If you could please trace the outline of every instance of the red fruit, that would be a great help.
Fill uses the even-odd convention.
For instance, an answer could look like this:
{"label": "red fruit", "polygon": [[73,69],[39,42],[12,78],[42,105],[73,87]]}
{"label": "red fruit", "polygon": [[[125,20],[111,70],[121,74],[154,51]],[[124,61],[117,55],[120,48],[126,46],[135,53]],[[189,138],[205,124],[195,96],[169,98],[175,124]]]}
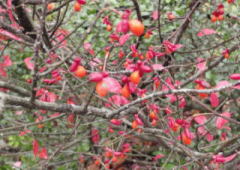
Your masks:
{"label": "red fruit", "polygon": [[215,22],[219,19],[214,15],[212,15],[211,18],[211,22]]}
{"label": "red fruit", "polygon": [[137,36],[141,36],[144,32],[144,25],[138,20],[134,19],[129,21],[130,30],[133,34]]}
{"label": "red fruit", "polygon": [[158,118],[157,114],[153,111],[152,110],[149,114],[149,118],[152,120],[157,120]]}
{"label": "red fruit", "polygon": [[108,91],[108,88],[106,83],[102,81],[101,81],[97,83],[96,88],[96,92],[99,96],[103,97],[107,95]]}
{"label": "red fruit", "polygon": [[112,26],[111,25],[107,25],[106,30],[110,32],[112,30]]}
{"label": "red fruit", "polygon": [[219,15],[221,16],[218,16],[217,20],[218,18],[218,21],[224,20],[224,19],[223,15]]}
{"label": "red fruit", "polygon": [[47,9],[50,11],[54,9],[55,5],[54,3],[50,3],[47,5]]}
{"label": "red fruit", "polygon": [[79,12],[81,9],[81,4],[77,2],[75,2],[74,7],[74,11]]}
{"label": "red fruit", "polygon": [[81,78],[87,75],[85,74],[87,73],[85,68],[82,66],[78,66],[76,71],[74,72],[75,76],[79,77],[80,78]]}
{"label": "red fruit", "polygon": [[150,33],[146,32],[144,36],[144,38],[149,39],[151,35]]}
{"label": "red fruit", "polygon": [[[206,93],[198,93],[199,97],[202,99],[209,97],[208,96],[208,94]],[[205,88],[198,84],[197,84],[195,88],[199,90],[204,90]]]}
{"label": "red fruit", "polygon": [[139,83],[141,79],[140,76],[139,71],[133,71],[135,72],[131,73],[130,77],[130,81],[135,84],[138,84]]}
{"label": "red fruit", "polygon": [[131,94],[130,90],[129,89],[128,85],[124,85],[124,86],[121,90],[122,97],[123,96],[127,98],[129,98]]}
{"label": "red fruit", "polygon": [[235,0],[228,0],[226,1],[230,4],[235,2]]}
{"label": "red fruit", "polygon": [[136,120],[135,119],[132,123],[132,128],[135,129],[138,127],[138,124]]}
{"label": "red fruit", "polygon": [[182,136],[182,142],[186,145],[190,145],[192,141],[193,140],[188,137],[183,133]]}
{"label": "red fruit", "polygon": [[171,21],[176,18],[173,14],[173,12],[172,14],[171,12],[167,14],[167,18]]}

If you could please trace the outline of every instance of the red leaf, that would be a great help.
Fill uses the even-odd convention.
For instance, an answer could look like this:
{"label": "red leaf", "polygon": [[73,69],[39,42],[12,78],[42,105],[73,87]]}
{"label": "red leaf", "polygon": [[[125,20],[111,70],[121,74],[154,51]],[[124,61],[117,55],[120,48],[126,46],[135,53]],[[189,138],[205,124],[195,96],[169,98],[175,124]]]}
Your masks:
{"label": "red leaf", "polygon": [[14,18],[12,11],[13,7],[12,6],[12,0],[7,0],[7,9],[8,7],[7,11],[9,16],[9,18],[11,21],[13,25],[13,27],[16,27],[14,28],[18,27],[18,26]]}
{"label": "red leaf", "polygon": [[[217,117],[215,124],[218,129],[222,129],[227,122],[228,124],[228,120],[225,119],[221,117]],[[231,117],[231,113],[227,112],[225,112],[219,115],[229,118]]]}
{"label": "red leaf", "polygon": [[168,54],[170,54],[174,52],[180,48],[181,48],[184,46],[180,44],[174,44],[167,40],[165,40],[164,42],[163,40],[163,44],[165,48],[165,52]]}
{"label": "red leaf", "polygon": [[203,29],[199,32],[198,32],[197,36],[201,37],[207,35],[209,35],[217,33],[215,30],[206,28],[204,29]]}
{"label": "red leaf", "polygon": [[122,120],[117,119],[113,119],[109,121],[114,125],[118,126],[122,124]]}
{"label": "red leaf", "polygon": [[19,136],[23,136],[28,133],[31,133],[31,130],[27,129],[25,131],[21,131],[19,134]]}
{"label": "red leaf", "polygon": [[123,96],[117,95],[113,95],[113,96],[109,98],[109,101],[113,103],[118,106],[120,106],[128,104],[130,102]]}
{"label": "red leaf", "polygon": [[116,28],[116,32],[120,33],[124,33],[124,34],[128,32],[129,30],[129,24],[127,19],[125,19],[121,20],[117,25]]}
{"label": "red leaf", "polygon": [[2,57],[4,58],[3,66],[7,67],[12,65],[12,62],[10,56],[7,55]]}
{"label": "red leaf", "polygon": [[103,79],[103,83],[104,81],[106,83],[108,87],[108,91],[112,92],[113,93],[120,93],[121,92],[121,88],[122,88],[119,82],[117,82],[119,81],[115,79],[110,77],[106,77]]}
{"label": "red leaf", "polygon": [[226,163],[227,162],[228,162],[234,159],[237,155],[237,153],[236,153],[234,154],[233,154],[224,158]]}
{"label": "red leaf", "polygon": [[3,64],[1,62],[0,64],[0,76],[5,77],[7,77],[7,73],[6,72]]}
{"label": "red leaf", "polygon": [[94,82],[100,82],[103,78],[103,74],[99,72],[94,72],[90,74],[89,77],[89,81]]}
{"label": "red leaf", "polygon": [[122,35],[119,39],[119,43],[121,46],[125,44],[128,39],[130,38],[131,34],[124,34],[126,35]]}
{"label": "red leaf", "polygon": [[157,10],[156,10],[152,12],[152,16],[153,20],[157,20],[158,18],[158,14],[159,14]]}
{"label": "red leaf", "polygon": [[229,156],[225,157],[221,154],[215,155],[213,157],[214,162],[219,163],[225,163],[230,161],[234,159],[237,155],[236,153],[234,154],[233,154]]}
{"label": "red leaf", "polygon": [[24,59],[24,61],[28,69],[33,70],[34,69],[34,65],[31,61],[32,57],[28,57]]}
{"label": "red leaf", "polygon": [[66,37],[69,33],[67,30],[63,29],[59,29],[55,32],[56,38],[58,41],[59,44],[60,42],[60,47],[63,47],[67,45],[67,42]]}
{"label": "red leaf", "polygon": [[38,156],[39,146],[38,141],[36,140],[34,140],[32,144],[33,149],[33,153],[35,157]]}
{"label": "red leaf", "polygon": [[90,66],[95,67],[101,64],[103,64],[101,60],[98,58],[93,58],[89,63]]}
{"label": "red leaf", "polygon": [[234,73],[236,74],[231,74],[229,77],[230,79],[235,80],[240,80],[240,73]]}
{"label": "red leaf", "polygon": [[179,107],[182,108],[184,108],[186,105],[187,104],[185,99],[182,95],[180,98],[180,100]]}
{"label": "red leaf", "polygon": [[139,68],[139,70],[143,73],[149,73],[153,70],[151,68],[143,63],[142,63]]}
{"label": "red leaf", "polygon": [[213,140],[214,136],[209,133],[207,133],[207,135],[205,137],[208,142],[211,142]]}
{"label": "red leaf", "polygon": [[152,68],[157,71],[161,71],[161,70],[165,69],[163,65],[161,64],[154,64],[153,63]]}
{"label": "red leaf", "polygon": [[194,81],[196,83],[202,87],[205,88],[209,88],[210,86],[210,85],[207,81],[198,79]]}
{"label": "red leaf", "polygon": [[23,41],[22,38],[21,38],[17,36],[12,33],[0,28],[0,35],[2,35],[8,37],[17,41]]}
{"label": "red leaf", "polygon": [[197,68],[200,70],[198,71],[202,71],[206,69],[206,63],[205,59],[201,58],[197,58],[197,63],[198,61]]}
{"label": "red leaf", "polygon": [[95,53],[93,49],[92,50],[92,45],[89,43],[84,43],[84,49],[89,52],[93,57]]}
{"label": "red leaf", "polygon": [[73,62],[70,67],[70,69],[69,67],[70,72],[74,72],[78,69],[77,68],[81,63],[81,58],[80,57],[76,57],[73,61]]}
{"label": "red leaf", "polygon": [[84,0],[77,0],[78,3],[82,5],[86,4],[86,1]]}
{"label": "red leaf", "polygon": [[109,19],[109,16],[105,16],[102,20],[104,24],[108,25],[112,25]]}
{"label": "red leaf", "polygon": [[220,88],[226,86],[230,84],[228,81],[220,81],[220,83],[219,81],[216,87],[216,88]]}
{"label": "red leaf", "polygon": [[156,155],[154,158],[153,156],[153,161],[156,161],[164,157],[164,155],[163,154],[160,154]]}
{"label": "red leaf", "polygon": [[131,15],[131,13],[132,11],[128,9],[126,10],[125,10],[121,17],[123,19],[128,20],[130,15]]}
{"label": "red leaf", "polygon": [[91,139],[94,144],[97,144],[100,140],[99,130],[94,128],[91,130]]}
{"label": "red leaf", "polygon": [[197,123],[202,125],[203,124],[207,121],[207,120],[206,116],[202,115],[198,115],[200,116],[195,116],[194,119]]}
{"label": "red leaf", "polygon": [[38,158],[44,159],[48,159],[48,155],[47,150],[45,147],[40,150],[42,151],[40,151],[38,156],[40,157]]}
{"label": "red leaf", "polygon": [[211,105],[212,107],[216,107],[220,104],[219,103],[218,93],[211,93],[210,98]]}
{"label": "red leaf", "polygon": [[143,126],[144,125],[142,120],[139,118],[138,114],[135,114],[134,117],[138,125]]}

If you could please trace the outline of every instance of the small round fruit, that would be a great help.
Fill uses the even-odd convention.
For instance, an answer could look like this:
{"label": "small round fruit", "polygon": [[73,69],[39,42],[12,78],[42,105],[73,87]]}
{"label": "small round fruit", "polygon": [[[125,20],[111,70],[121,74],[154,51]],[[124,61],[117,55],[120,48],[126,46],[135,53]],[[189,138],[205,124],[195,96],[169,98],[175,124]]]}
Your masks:
{"label": "small round fruit", "polygon": [[130,77],[130,81],[135,84],[138,84],[139,83],[141,79],[140,76],[139,71],[133,71],[135,72],[131,73]]}
{"label": "small round fruit", "polygon": [[186,145],[190,145],[192,141],[191,139],[184,134],[182,134],[182,142]]}
{"label": "small round fruit", "polygon": [[215,22],[219,19],[214,15],[212,15],[211,18],[211,22]]}
{"label": "small round fruit", "polygon": [[74,7],[74,11],[79,12],[81,9],[81,4],[80,4],[77,2],[75,2]]}
{"label": "small round fruit", "polygon": [[103,97],[107,95],[108,91],[108,88],[106,83],[102,81],[101,81],[97,83],[96,88],[96,92],[99,96]]}
{"label": "small round fruit", "polygon": [[167,14],[167,18],[171,21],[175,19],[176,18],[173,14],[173,12],[172,14],[171,12]]}
{"label": "small round fruit", "polygon": [[224,16],[223,15],[219,15],[221,16],[218,16],[218,21],[220,21],[224,20]]}
{"label": "small round fruit", "polygon": [[129,98],[131,94],[129,88],[127,84],[125,85],[124,86],[121,90],[122,97],[123,96],[127,98]]}
{"label": "small round fruit", "polygon": [[144,25],[139,20],[135,19],[129,21],[130,30],[133,34],[137,36],[141,36],[144,32]]}
{"label": "small round fruit", "polygon": [[50,3],[47,5],[47,9],[50,11],[54,9],[55,8],[55,4],[54,3]]}
{"label": "small round fruit", "polygon": [[76,71],[74,72],[75,76],[79,77],[80,78],[81,78],[87,75],[85,74],[87,73],[85,68],[82,66],[78,66]]}
{"label": "small round fruit", "polygon": [[150,33],[146,32],[144,36],[144,38],[149,39],[151,35]]}
{"label": "small round fruit", "polygon": [[108,24],[106,28],[106,30],[110,32],[112,30],[112,26]]}

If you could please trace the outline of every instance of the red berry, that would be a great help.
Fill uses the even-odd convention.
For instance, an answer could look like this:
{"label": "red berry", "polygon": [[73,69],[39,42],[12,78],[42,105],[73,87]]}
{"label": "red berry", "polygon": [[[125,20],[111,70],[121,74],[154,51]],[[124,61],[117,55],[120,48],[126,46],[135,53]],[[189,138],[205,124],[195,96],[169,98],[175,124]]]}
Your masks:
{"label": "red berry", "polygon": [[133,19],[134,20],[130,20],[129,23],[130,30],[133,34],[137,36],[141,36],[144,32],[144,25],[139,20]]}

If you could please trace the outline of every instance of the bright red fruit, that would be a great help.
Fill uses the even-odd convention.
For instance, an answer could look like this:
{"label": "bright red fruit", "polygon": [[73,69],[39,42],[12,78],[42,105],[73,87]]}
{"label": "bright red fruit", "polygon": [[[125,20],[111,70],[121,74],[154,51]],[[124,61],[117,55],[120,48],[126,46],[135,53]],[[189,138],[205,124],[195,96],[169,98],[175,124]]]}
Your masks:
{"label": "bright red fruit", "polygon": [[192,139],[188,137],[185,133],[182,133],[182,142],[186,145],[190,145],[192,141]]}
{"label": "bright red fruit", "polygon": [[96,92],[99,96],[103,97],[107,95],[108,91],[108,87],[106,83],[103,81],[101,81],[97,83],[96,88]]}
{"label": "bright red fruit", "polygon": [[135,72],[131,73],[130,77],[130,81],[135,84],[139,84],[139,83],[141,79],[139,71],[133,71]]}
{"label": "bright red fruit", "polygon": [[47,5],[47,9],[50,11],[54,9],[55,5],[54,3],[50,3]]}
{"label": "bright red fruit", "polygon": [[74,11],[79,12],[81,9],[81,4],[77,2],[75,2],[74,7]]}
{"label": "bright red fruit", "polygon": [[132,20],[130,20],[129,23],[130,30],[133,34],[137,36],[141,36],[144,32],[144,26],[142,22],[138,20],[134,19]]}
{"label": "bright red fruit", "polygon": [[129,98],[131,94],[130,90],[129,89],[128,85],[124,85],[124,86],[121,90],[122,97],[123,96],[127,98]]}
{"label": "bright red fruit", "polygon": [[171,12],[167,13],[167,18],[171,21],[175,19],[176,17],[172,14],[174,13]]}
{"label": "bright red fruit", "polygon": [[85,68],[82,66],[78,66],[76,71],[74,73],[77,77],[81,78],[87,75],[85,74],[87,73]]}
{"label": "bright red fruit", "polygon": [[112,30],[112,26],[111,25],[107,25],[106,30],[110,32]]}

